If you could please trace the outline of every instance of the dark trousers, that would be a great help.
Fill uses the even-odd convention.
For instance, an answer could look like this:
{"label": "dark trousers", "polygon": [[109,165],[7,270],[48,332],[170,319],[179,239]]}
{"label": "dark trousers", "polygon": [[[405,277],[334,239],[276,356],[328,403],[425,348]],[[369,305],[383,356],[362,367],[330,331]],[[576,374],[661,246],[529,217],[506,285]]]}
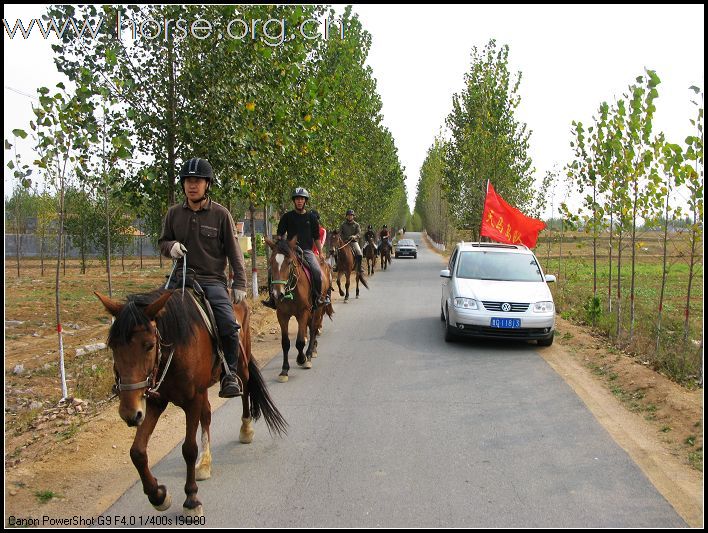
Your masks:
{"label": "dark trousers", "polygon": [[[219,335],[223,337],[229,337],[233,336],[237,339],[237,333],[240,328],[235,318],[231,301],[227,290],[225,286],[219,283],[209,284],[202,282],[200,284],[211,307],[216,321]],[[182,284],[181,279],[172,278],[168,288],[176,289],[181,288]]]}
{"label": "dark trousers", "polygon": [[318,259],[315,253],[311,250],[303,250],[303,257],[309,267],[311,272],[314,291],[318,298],[322,292],[322,274]]}

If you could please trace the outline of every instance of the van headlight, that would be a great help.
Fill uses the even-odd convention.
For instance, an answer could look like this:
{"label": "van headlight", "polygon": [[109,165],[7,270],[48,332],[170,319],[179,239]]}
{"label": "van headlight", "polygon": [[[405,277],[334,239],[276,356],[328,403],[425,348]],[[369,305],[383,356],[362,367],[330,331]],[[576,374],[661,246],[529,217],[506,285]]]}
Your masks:
{"label": "van headlight", "polygon": [[467,309],[471,309],[475,310],[479,308],[478,307],[476,300],[467,298],[458,297],[454,299],[454,307],[458,308]]}
{"label": "van headlight", "polygon": [[548,313],[554,311],[554,305],[552,301],[543,301],[541,302],[536,302],[533,306],[533,312],[540,313]]}

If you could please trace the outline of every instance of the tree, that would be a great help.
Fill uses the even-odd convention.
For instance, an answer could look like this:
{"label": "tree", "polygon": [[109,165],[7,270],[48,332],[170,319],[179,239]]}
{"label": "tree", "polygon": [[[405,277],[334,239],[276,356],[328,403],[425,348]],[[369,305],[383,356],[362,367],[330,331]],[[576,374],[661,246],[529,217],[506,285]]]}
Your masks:
{"label": "tree", "polygon": [[496,190],[509,202],[523,211],[529,207],[533,192],[533,172],[531,160],[527,153],[530,135],[525,124],[519,122],[513,114],[520,103],[519,88],[521,80],[520,71],[513,78],[508,68],[509,47],[505,45],[498,50],[495,40],[490,40],[482,53],[473,47],[471,69],[465,76],[465,90],[453,96],[453,109],[446,122],[452,136],[446,156],[446,184],[447,198],[459,226],[471,228],[475,237],[479,236],[481,226],[487,179],[491,180]]}

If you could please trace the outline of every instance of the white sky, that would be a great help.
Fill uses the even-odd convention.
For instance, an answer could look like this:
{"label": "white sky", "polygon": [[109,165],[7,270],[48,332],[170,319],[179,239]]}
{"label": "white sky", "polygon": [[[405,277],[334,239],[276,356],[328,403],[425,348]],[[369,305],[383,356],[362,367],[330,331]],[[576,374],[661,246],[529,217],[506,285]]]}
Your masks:
{"label": "white sky", "polygon": [[[354,5],[373,41],[369,59],[383,103],[384,122],[393,134],[406,175],[409,203],[413,207],[420,167],[429,148],[451,110],[452,94],[462,90],[464,73],[469,70],[472,46],[482,50],[490,38],[510,46],[510,70],[524,73],[520,89],[522,101],[517,117],[532,129],[530,152],[539,182],[545,172],[572,159],[570,127],[573,119],[588,123],[602,101],[614,102],[646,67],[655,70],[661,79],[655,124],[671,141],[681,143],[692,131],[689,120],[696,117],[688,86],[695,85],[704,90],[704,6],[650,5],[620,6],[540,6]],[[34,96],[39,85],[52,86],[60,79],[52,63],[51,38],[45,42],[38,33],[25,40],[4,36],[4,138],[12,139],[12,128],[28,128],[31,112],[31,99],[11,91],[9,87]],[[43,6],[5,5],[4,16],[12,25],[17,17],[27,21],[44,13]],[[11,175],[6,167],[5,185]],[[5,164],[11,154],[5,152]]]}

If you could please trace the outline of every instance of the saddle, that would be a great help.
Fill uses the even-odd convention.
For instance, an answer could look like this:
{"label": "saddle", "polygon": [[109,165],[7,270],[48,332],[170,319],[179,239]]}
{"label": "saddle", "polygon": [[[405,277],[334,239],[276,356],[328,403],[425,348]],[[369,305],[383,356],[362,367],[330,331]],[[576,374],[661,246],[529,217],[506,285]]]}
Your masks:
{"label": "saddle", "polygon": [[[196,279],[196,274],[192,269],[188,269],[188,274],[184,282],[186,290],[184,291],[194,300],[212,339],[212,343],[214,360],[219,357],[224,363],[223,349],[221,342],[215,317],[212,309],[203,289]],[[175,278],[178,287],[182,287],[182,278]],[[237,321],[238,335],[240,344],[240,326]]]}

